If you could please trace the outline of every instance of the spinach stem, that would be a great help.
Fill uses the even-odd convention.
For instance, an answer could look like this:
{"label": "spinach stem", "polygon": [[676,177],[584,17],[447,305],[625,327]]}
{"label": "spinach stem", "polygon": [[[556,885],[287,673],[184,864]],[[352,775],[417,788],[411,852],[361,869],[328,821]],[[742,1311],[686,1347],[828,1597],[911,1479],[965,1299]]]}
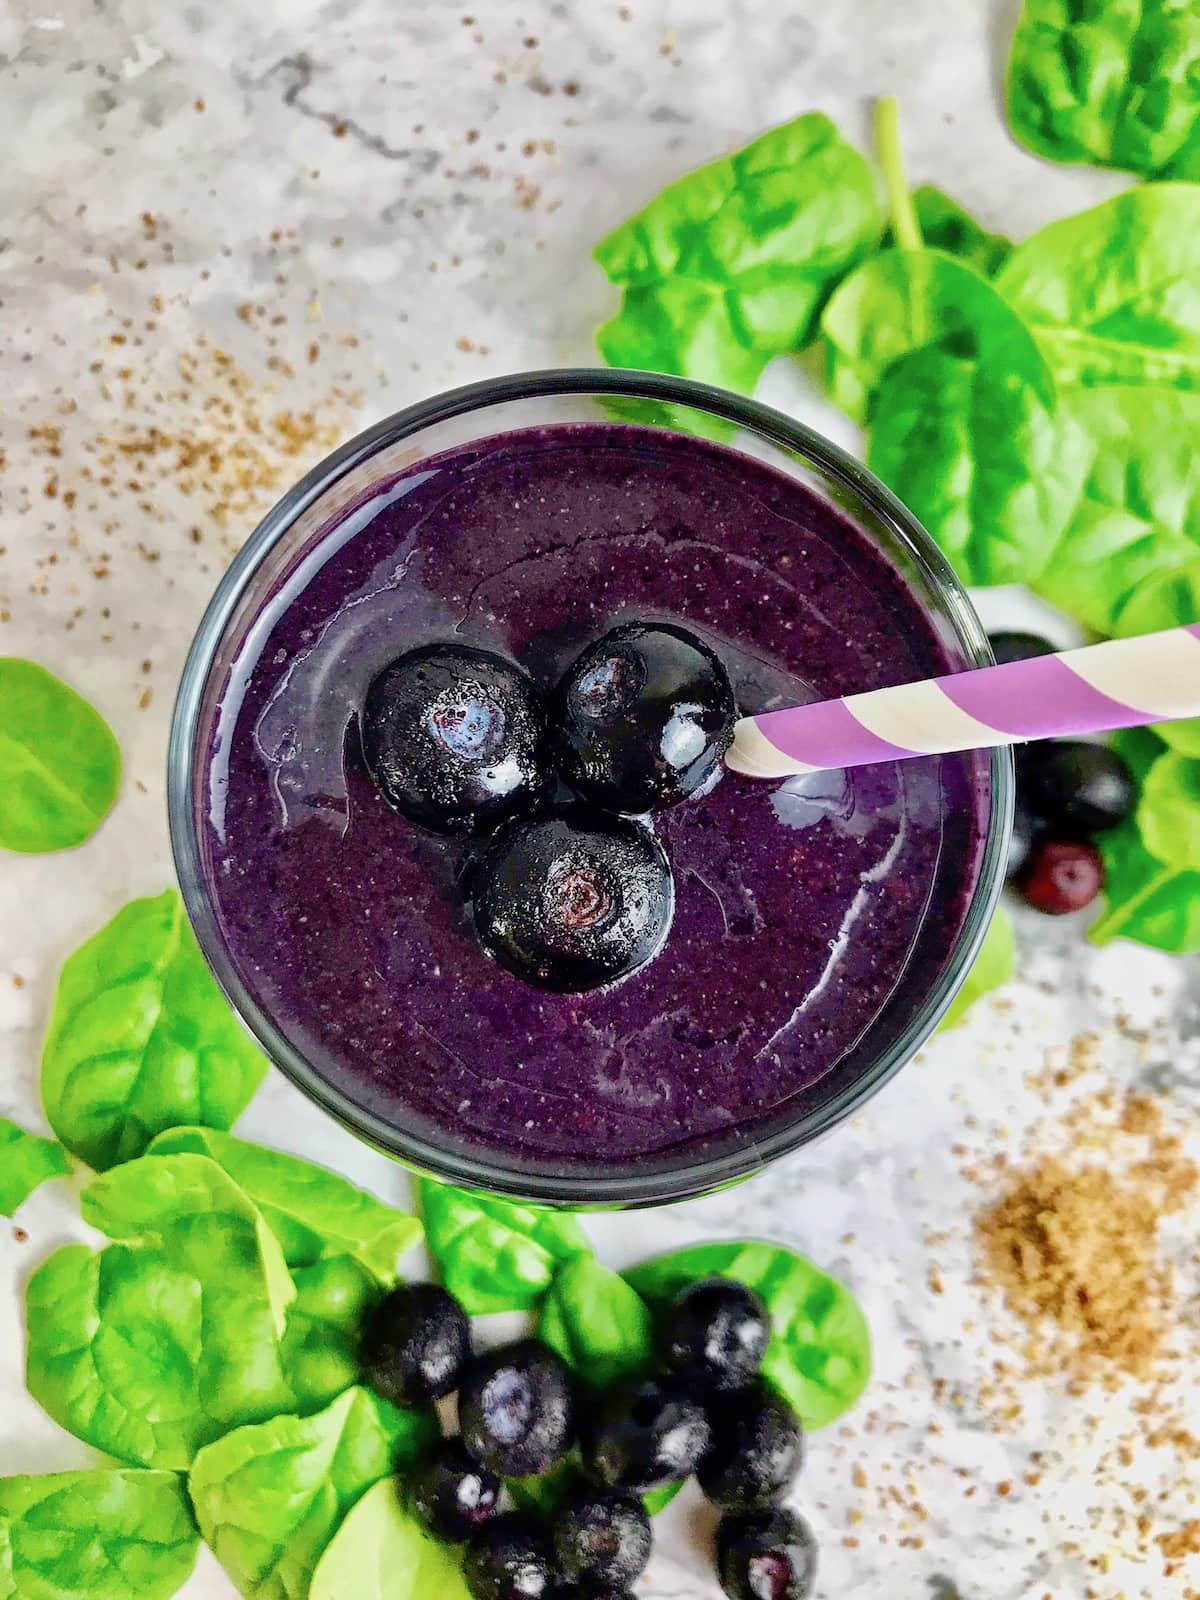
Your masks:
{"label": "spinach stem", "polygon": [[920,250],[923,246],[923,238],[905,173],[900,139],[898,102],[895,96],[884,96],[877,101],[875,130],[877,151],[887,189],[894,236],[897,246],[903,250]]}

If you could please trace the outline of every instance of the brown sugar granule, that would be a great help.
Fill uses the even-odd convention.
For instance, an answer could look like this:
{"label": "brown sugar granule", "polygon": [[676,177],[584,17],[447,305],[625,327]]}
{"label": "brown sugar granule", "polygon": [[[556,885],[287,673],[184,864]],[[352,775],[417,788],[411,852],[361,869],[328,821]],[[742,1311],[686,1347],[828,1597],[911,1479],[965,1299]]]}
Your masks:
{"label": "brown sugar granule", "polygon": [[1048,1156],[1029,1169],[1012,1174],[1005,1192],[976,1219],[982,1276],[1003,1290],[1013,1311],[1032,1325],[1046,1324],[1061,1337],[1063,1364],[1078,1375],[1094,1372],[1098,1365],[1111,1364],[1135,1376],[1145,1376],[1163,1347],[1171,1276],[1158,1257],[1156,1240],[1161,1201],[1152,1190],[1121,1184],[1106,1167],[1091,1165],[1073,1171],[1057,1156]]}

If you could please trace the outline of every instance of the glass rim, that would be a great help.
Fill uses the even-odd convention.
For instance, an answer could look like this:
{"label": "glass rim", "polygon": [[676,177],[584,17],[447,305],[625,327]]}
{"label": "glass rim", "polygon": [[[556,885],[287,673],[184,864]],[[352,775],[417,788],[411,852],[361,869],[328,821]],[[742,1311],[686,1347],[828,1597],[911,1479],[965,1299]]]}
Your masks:
{"label": "glass rim", "polygon": [[826,1103],[758,1141],[655,1171],[589,1175],[526,1174],[496,1158],[456,1153],[360,1105],[317,1070],[249,994],[223,941],[203,873],[193,797],[194,754],[202,706],[214,658],[261,563],[305,511],[342,477],[381,450],[429,427],[499,404],[560,397],[616,397],[678,405],[719,417],[805,459],[862,502],[895,534],[932,583],[964,651],[980,666],[993,660],[985,630],[954,570],[916,518],[860,461],[806,425],[761,402],[688,379],[629,369],[583,367],[535,370],[459,386],[397,411],[344,442],[303,476],[261,519],[219,582],[191,642],[177,691],[168,747],[167,793],[170,840],[184,905],[206,961],[234,1011],[270,1060],[305,1095],[371,1146],[434,1178],[520,1200],[577,1208],[663,1204],[699,1196],[737,1182],[826,1133],[859,1110],[921,1048],[945,1015],[983,942],[1005,882],[1014,795],[1013,761],[1007,745],[991,749],[988,825],[977,879],[959,934],[935,983],[908,1023],[871,1067]]}

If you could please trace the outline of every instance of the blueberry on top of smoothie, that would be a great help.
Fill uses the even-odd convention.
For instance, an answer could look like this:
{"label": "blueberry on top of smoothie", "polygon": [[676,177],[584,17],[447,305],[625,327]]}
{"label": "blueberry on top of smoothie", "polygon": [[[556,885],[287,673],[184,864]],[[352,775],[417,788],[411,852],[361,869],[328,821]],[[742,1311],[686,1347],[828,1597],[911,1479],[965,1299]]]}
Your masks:
{"label": "blueberry on top of smoothie", "polygon": [[538,692],[520,667],[488,652],[456,644],[439,644],[407,652],[381,671],[367,690],[361,717],[362,745],[367,767],[389,805],[413,822],[439,833],[480,833],[531,807],[545,788],[549,771],[545,717]]}
{"label": "blueberry on top of smoothie", "polygon": [[737,713],[732,688],[720,659],[704,642],[683,628],[668,624],[632,623],[616,628],[588,647],[567,671],[554,696],[552,711],[560,770],[569,784],[588,800],[606,810],[637,814],[668,808],[696,793],[713,777],[730,742]]}
{"label": "blueberry on top of smoothie", "polygon": [[476,925],[483,946],[501,966],[530,983],[559,992],[580,992],[613,982],[637,970],[657,954],[667,936],[674,909],[674,879],[663,848],[645,826],[632,820],[570,807],[535,820],[515,822],[490,841],[475,868],[470,887]]}

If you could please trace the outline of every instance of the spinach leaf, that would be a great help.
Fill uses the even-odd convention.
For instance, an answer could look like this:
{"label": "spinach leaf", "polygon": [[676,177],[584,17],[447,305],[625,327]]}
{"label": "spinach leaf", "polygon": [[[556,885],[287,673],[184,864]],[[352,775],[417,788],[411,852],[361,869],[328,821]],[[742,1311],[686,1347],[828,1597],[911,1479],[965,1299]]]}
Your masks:
{"label": "spinach leaf", "polygon": [[1200,177],[1200,9],[1177,0],[1139,0],[1135,3],[1078,4],[1076,0],[1025,0],[1013,42],[1007,74],[1007,111],[1015,136],[1034,152],[1060,161],[1088,161],[1150,176]]}
{"label": "spinach leaf", "polygon": [[199,1123],[226,1128],[237,1118],[255,1091],[268,1065],[225,1002],[202,957],[176,889],[131,902],[69,957],[62,970],[42,1059],[42,1093],[50,1125],[67,1148],[94,1167],[104,1168],[140,1155],[156,1133],[179,1124]]}
{"label": "spinach leaf", "polygon": [[1099,842],[1105,863],[1105,910],[1089,929],[1088,937],[1101,946],[1121,936],[1174,954],[1200,953],[1200,872],[1180,869],[1163,863],[1148,852],[1135,822],[1131,820],[1102,835]]}
{"label": "spinach leaf", "polygon": [[[552,1518],[569,1489],[584,1476],[580,1450],[576,1446],[545,1475],[506,1479],[506,1485],[516,1507],[544,1518]],[[655,1488],[641,1496],[649,1516],[657,1516],[678,1494],[686,1482],[681,1479]]]}
{"label": "spinach leaf", "polygon": [[210,1157],[235,1181],[259,1210],[278,1239],[289,1267],[309,1266],[322,1259],[349,1254],[361,1261],[382,1283],[395,1282],[397,1258],[421,1239],[422,1228],[418,1218],[393,1208],[328,1169],[209,1128],[184,1126],[159,1134],[147,1150],[151,1156],[189,1150]]}
{"label": "spinach leaf", "polygon": [[314,1567],[348,1512],[374,1484],[412,1466],[439,1433],[432,1414],[400,1412],[365,1388],[355,1387],[338,1397],[324,1410],[310,1417],[282,1416],[228,1433],[198,1453],[187,1483],[201,1532],[238,1590],[248,1600],[306,1600]]}
{"label": "spinach leaf", "polygon": [[602,1265],[592,1255],[577,1255],[560,1267],[542,1304],[539,1337],[559,1354],[588,1384],[603,1388],[645,1372],[653,1367],[655,1355],[653,1321],[650,1311],[637,1293],[618,1275]]}
{"label": "spinach leaf", "polygon": [[462,1576],[458,1554],[453,1548],[439,1543],[403,1505],[396,1481],[386,1478],[369,1489],[351,1510],[316,1565],[310,1589],[311,1600],[471,1600]]}
{"label": "spinach leaf", "polygon": [[1073,456],[1083,463],[1075,505],[1053,542],[1050,559],[1040,573],[1031,568],[1029,574],[1037,591],[1099,632],[1111,633],[1128,597],[1149,578],[1195,561],[1200,553],[1200,458],[1194,444],[1200,432],[1200,397],[1165,388],[1113,385],[1093,390],[1079,389],[1064,392],[1059,405],[1060,432],[1071,437]]}
{"label": "spinach leaf", "polygon": [[80,844],[94,833],[116,799],[121,773],[120,749],[107,723],[81,696],[38,664],[21,658],[0,657],[0,848],[29,853],[57,851]]}
{"label": "spinach leaf", "polygon": [[181,1479],[173,1473],[153,1471],[99,1470],[0,1478],[0,1530],[7,1530],[7,1540],[0,1539],[0,1595],[28,1600],[169,1600],[188,1578],[195,1561],[198,1539]]}
{"label": "spinach leaf", "polygon": [[1057,379],[1064,384],[1151,384],[1193,389],[1200,387],[1200,185],[1174,183],[1139,186],[1082,213],[1051,223],[1017,246],[996,279],[997,288],[1031,327]]}
{"label": "spinach leaf", "polygon": [[1146,793],[1164,787],[1161,780],[1152,786],[1150,776],[1167,751],[1162,741],[1146,728],[1115,733],[1111,744],[1130,765],[1142,793],[1137,814],[1114,830],[1101,834],[1099,842],[1106,864],[1105,910],[1089,930],[1089,939],[1100,945],[1122,936],[1175,954],[1200,951],[1200,871],[1158,859],[1147,847],[1144,836],[1148,819],[1150,836],[1157,836],[1157,819],[1150,819]]}
{"label": "spinach leaf", "polygon": [[1136,819],[1143,842],[1151,855],[1179,870],[1200,872],[1200,762],[1168,749],[1155,760],[1143,782]]}
{"label": "spinach leaf", "polygon": [[769,359],[807,344],[824,299],[839,279],[874,247],[882,230],[873,176],[864,158],[844,141],[828,117],[813,112],[768,132],[747,147],[680,178],[599,244],[594,255],[610,279],[624,290],[621,310],[597,334],[598,347],[608,363],[683,375],[747,392],[752,391]]}
{"label": "spinach leaf", "polygon": [[481,1192],[470,1192],[423,1179],[420,1186],[428,1246],[445,1286],[458,1297],[469,1315],[533,1308],[546,1293],[560,1265],[576,1254],[592,1251],[578,1219],[570,1213],[509,1202]]}
{"label": "spinach leaf", "polygon": [[284,1373],[296,1401],[296,1410],[306,1412],[324,1407],[338,1395],[360,1381],[359,1343],[365,1318],[381,1296],[379,1281],[353,1256],[324,1257],[310,1266],[292,1268],[297,1294],[288,1312],[281,1352]]}
{"label": "spinach leaf", "polygon": [[635,1290],[653,1306],[669,1301],[691,1282],[716,1273],[746,1283],[764,1297],[774,1327],[764,1364],[764,1372],[786,1398],[809,1430],[832,1423],[860,1398],[870,1376],[870,1337],[862,1310],[848,1288],[785,1247],[751,1241],[725,1241],[686,1248],[651,1260],[623,1274]]}
{"label": "spinach leaf", "polygon": [[36,1188],[49,1179],[70,1174],[70,1162],[63,1148],[56,1141],[28,1132],[7,1118],[0,1116],[0,1215],[11,1216]]}
{"label": "spinach leaf", "polygon": [[[1118,637],[1127,637],[1161,630],[1200,619],[1200,559],[1174,570],[1150,577],[1133,590],[1121,607],[1114,621],[1112,631]],[[1167,745],[1191,757],[1200,758],[1200,717],[1153,725],[1153,730]]]}
{"label": "spinach leaf", "polygon": [[978,955],[959,991],[940,1025],[942,1031],[959,1025],[979,998],[1011,981],[1016,970],[1016,951],[1015,934],[1011,920],[1001,905],[996,911]]}
{"label": "spinach leaf", "polygon": [[[935,185],[922,185],[912,191],[912,202],[924,246],[960,260],[986,276],[991,276],[1001,267],[1013,248],[1012,241],[1002,235],[990,233],[954,199]],[[896,246],[894,229],[889,227],[883,238],[883,248]]]}
{"label": "spinach leaf", "polygon": [[866,422],[882,410],[877,393],[890,368],[913,352],[930,348],[989,373],[995,386],[1019,382],[1046,407],[1052,406],[1055,392],[1051,374],[1028,327],[987,278],[965,263],[935,250],[892,250],[873,257],[844,280],[832,296],[820,320],[826,359],[826,381],[832,400],[855,419]]}
{"label": "spinach leaf", "polygon": [[96,1254],[81,1244],[59,1249],[33,1275],[27,1287],[27,1387],[48,1413],[76,1436],[120,1459],[141,1465],[186,1469],[198,1449],[230,1428],[292,1408],[295,1402],[282,1368],[278,1342],[293,1289],[277,1243],[245,1196],[214,1164],[199,1156],[181,1155],[142,1160],[98,1178],[82,1199],[84,1219],[108,1231],[143,1242],[114,1244]]}
{"label": "spinach leaf", "polygon": [[989,363],[956,357],[940,349],[927,346],[892,365],[877,389],[867,462],[919,518],[967,584],[1034,583],[1054,549],[1056,538],[1077,504],[1091,453],[1070,417],[1062,418],[1046,406],[1035,390],[1001,361]]}

